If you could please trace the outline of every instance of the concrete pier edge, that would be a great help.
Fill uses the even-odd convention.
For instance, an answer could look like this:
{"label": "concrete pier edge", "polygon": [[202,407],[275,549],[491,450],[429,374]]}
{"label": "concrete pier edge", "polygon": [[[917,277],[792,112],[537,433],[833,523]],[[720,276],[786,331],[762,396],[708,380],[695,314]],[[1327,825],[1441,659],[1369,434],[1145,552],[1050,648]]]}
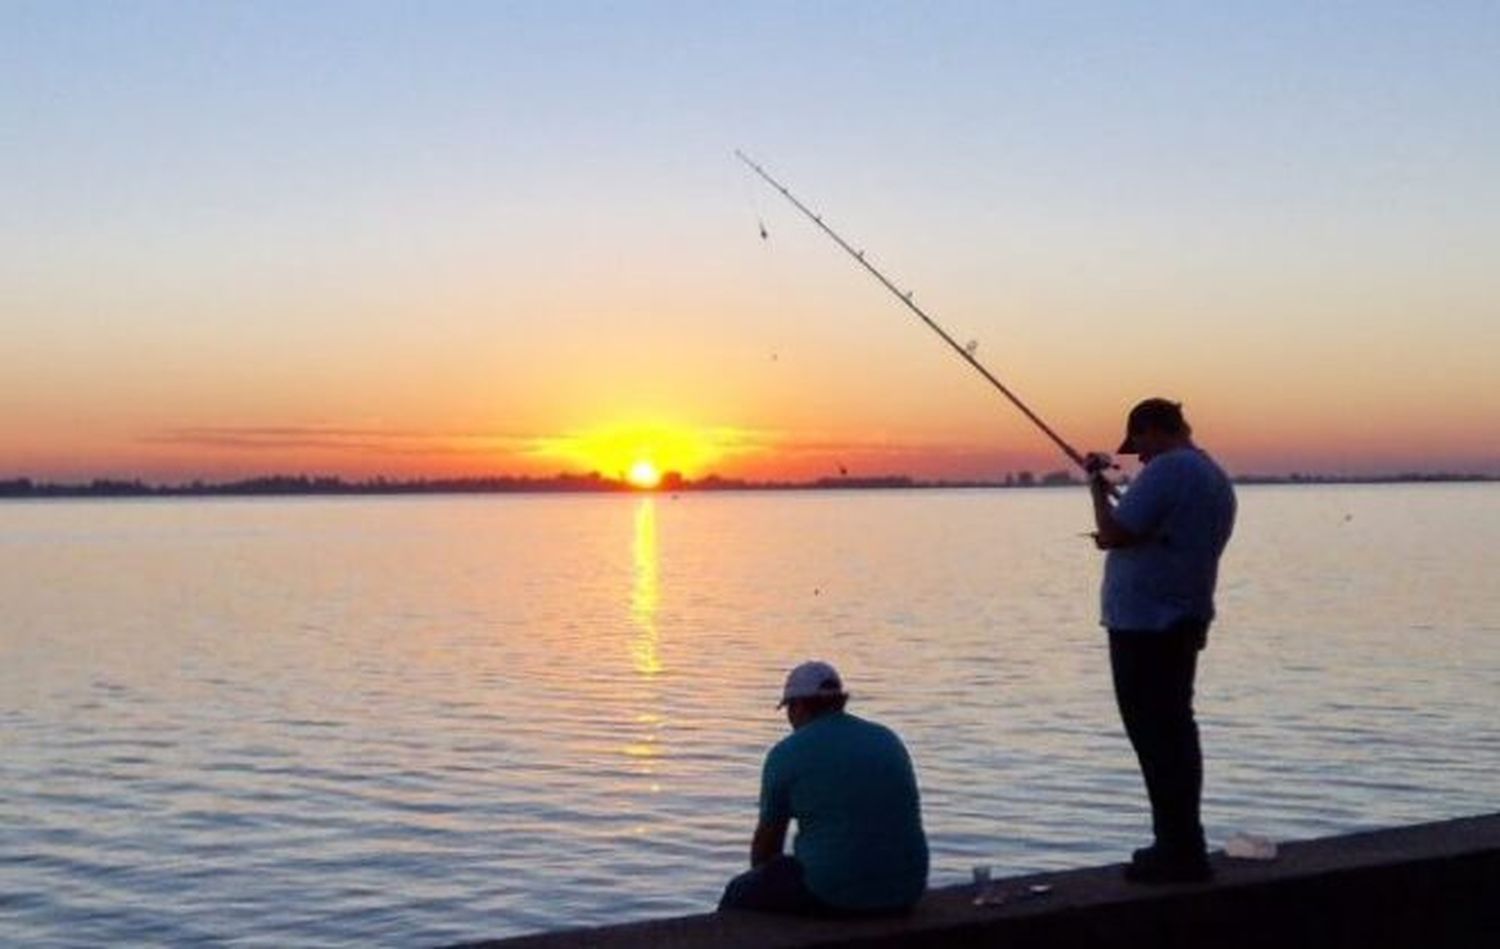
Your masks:
{"label": "concrete pier edge", "polygon": [[[1214,856],[1215,882],[1199,885],[1145,886],[1125,882],[1117,865],[999,879],[993,884],[1010,897],[999,905],[975,906],[972,886],[951,886],[930,891],[910,916],[883,920],[810,920],[741,912],[715,913],[551,932],[464,944],[464,949],[620,949],[712,946],[733,949],[809,949],[813,947],[1123,947],[1193,947],[1199,949],[1270,947],[1500,947],[1500,817],[1500,813],[1281,844],[1277,860],[1265,862]],[[1044,896],[1028,894],[1034,883],[1052,887]]]}

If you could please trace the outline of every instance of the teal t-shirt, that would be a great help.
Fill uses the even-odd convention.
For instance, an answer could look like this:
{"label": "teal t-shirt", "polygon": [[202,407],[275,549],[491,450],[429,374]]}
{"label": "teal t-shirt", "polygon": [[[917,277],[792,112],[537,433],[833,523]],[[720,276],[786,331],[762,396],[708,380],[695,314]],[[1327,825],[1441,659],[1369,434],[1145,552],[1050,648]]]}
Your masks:
{"label": "teal t-shirt", "polygon": [[925,888],[928,869],[928,850],[921,822],[918,787],[910,758],[899,738],[889,728],[842,712],[823,715],[793,732],[770,750],[763,768],[760,809],[762,822],[796,819],[798,827],[793,853],[803,865],[806,885],[821,901],[842,909],[871,910],[908,906],[916,901]]}

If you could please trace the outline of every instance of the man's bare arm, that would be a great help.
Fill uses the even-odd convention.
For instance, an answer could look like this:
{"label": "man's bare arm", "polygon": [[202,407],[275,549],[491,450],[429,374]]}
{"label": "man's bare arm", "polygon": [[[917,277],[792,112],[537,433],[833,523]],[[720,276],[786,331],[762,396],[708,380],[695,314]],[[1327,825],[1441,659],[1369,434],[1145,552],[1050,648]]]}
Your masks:
{"label": "man's bare arm", "polygon": [[1092,499],[1096,525],[1094,537],[1097,546],[1101,549],[1112,549],[1132,546],[1140,542],[1140,538],[1123,527],[1115,519],[1110,497],[1110,485],[1101,473],[1095,473],[1088,479]]}
{"label": "man's bare arm", "polygon": [[783,853],[789,820],[783,819],[776,821],[758,823],[753,835],[750,852],[750,861],[753,868],[768,862]]}

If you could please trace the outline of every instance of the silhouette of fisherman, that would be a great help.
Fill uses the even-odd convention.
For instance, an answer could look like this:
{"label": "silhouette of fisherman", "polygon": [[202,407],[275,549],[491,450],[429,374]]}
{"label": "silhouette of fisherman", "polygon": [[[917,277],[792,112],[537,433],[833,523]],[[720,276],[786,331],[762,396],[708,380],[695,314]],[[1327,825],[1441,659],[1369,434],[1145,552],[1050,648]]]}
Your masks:
{"label": "silhouette of fisherman", "polygon": [[1138,455],[1144,467],[1116,505],[1103,472],[1109,467],[1109,456],[1096,454],[1087,458],[1098,548],[1107,551],[1101,596],[1102,623],[1108,630],[1113,683],[1123,724],[1138,758],[1151,803],[1154,843],[1135,852],[1125,872],[1129,880],[1146,883],[1193,882],[1211,879],[1200,815],[1202,756],[1192,703],[1198,651],[1205,647],[1213,614],[1218,562],[1233,530],[1236,506],[1232,483],[1219,466],[1194,444],[1180,404],[1156,397],[1137,403],[1128,416],[1126,437],[1116,452]]}

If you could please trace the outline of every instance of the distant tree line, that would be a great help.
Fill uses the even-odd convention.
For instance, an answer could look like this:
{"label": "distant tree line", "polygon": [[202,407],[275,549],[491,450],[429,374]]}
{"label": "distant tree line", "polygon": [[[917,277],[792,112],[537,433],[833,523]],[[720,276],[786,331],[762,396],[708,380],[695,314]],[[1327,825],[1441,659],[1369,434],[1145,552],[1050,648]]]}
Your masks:
{"label": "distant tree line", "polygon": [[[346,480],[337,476],[274,475],[224,482],[193,481],[179,484],[151,484],[141,480],[99,479],[74,483],[43,482],[24,477],[0,481],[0,498],[366,495],[610,492],[640,492],[639,487],[592,471],[587,474],[562,473],[543,477],[507,476],[435,479],[431,478]],[[1011,472],[998,479],[923,480],[903,475],[821,477],[810,481],[756,481],[712,475],[689,480],[677,472],[666,472],[657,491],[916,489],[961,488],[1047,488],[1080,484],[1070,471],[1060,470],[1037,475],[1030,471]],[[1336,476],[1296,473],[1284,476],[1242,475],[1234,479],[1241,484],[1313,484],[1483,482],[1500,480],[1490,475],[1410,472],[1384,476]]]}

